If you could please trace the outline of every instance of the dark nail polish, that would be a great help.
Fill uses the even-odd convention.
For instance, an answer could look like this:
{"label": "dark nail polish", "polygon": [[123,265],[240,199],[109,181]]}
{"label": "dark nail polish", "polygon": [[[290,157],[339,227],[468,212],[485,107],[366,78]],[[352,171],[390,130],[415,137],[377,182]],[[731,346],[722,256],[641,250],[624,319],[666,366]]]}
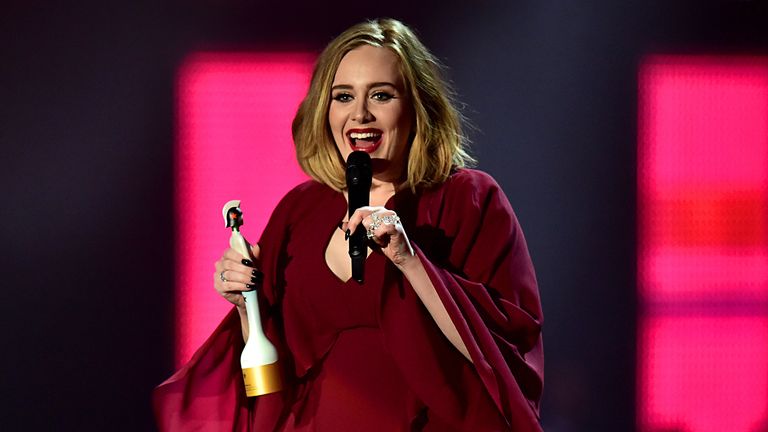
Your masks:
{"label": "dark nail polish", "polygon": [[240,262],[245,265],[251,267],[253,266],[253,262],[251,260],[247,259],[244,259]]}
{"label": "dark nail polish", "polygon": [[350,237],[350,231],[348,228],[345,232],[345,240],[348,240]]}
{"label": "dark nail polish", "polygon": [[254,284],[247,284],[244,286],[250,290],[256,289],[256,285]]}
{"label": "dark nail polish", "polygon": [[259,278],[263,278],[263,274],[260,270],[256,269],[255,269],[251,271],[252,275],[252,276],[259,277]]}
{"label": "dark nail polish", "polygon": [[262,281],[262,277],[255,276],[251,278],[251,282],[255,284],[260,283]]}

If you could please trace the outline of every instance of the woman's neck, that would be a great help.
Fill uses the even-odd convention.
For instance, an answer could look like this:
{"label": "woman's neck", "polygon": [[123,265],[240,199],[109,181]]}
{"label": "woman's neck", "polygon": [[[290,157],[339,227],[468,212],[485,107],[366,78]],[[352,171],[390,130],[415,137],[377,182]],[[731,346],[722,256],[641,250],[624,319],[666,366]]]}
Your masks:
{"label": "woman's neck", "polygon": [[398,185],[392,182],[380,181],[373,177],[370,194],[370,206],[384,206],[389,199],[395,194],[398,189]]}

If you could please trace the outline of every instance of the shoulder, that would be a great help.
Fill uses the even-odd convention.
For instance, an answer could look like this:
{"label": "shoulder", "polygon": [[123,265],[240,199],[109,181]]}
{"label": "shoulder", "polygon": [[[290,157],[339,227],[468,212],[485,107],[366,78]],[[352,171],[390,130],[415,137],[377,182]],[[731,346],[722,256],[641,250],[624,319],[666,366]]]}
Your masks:
{"label": "shoulder", "polygon": [[506,202],[506,197],[501,188],[494,178],[490,175],[482,171],[474,169],[461,168],[454,171],[440,188],[442,189],[446,199],[451,200],[458,200],[467,205],[472,205],[478,207],[484,207],[489,199],[500,199]]}
{"label": "shoulder", "polygon": [[281,201],[290,204],[295,204],[298,202],[303,202],[307,197],[320,198],[338,193],[326,185],[313,180],[308,180],[297,185],[290,190]]}
{"label": "shoulder", "polygon": [[499,185],[493,177],[486,173],[477,169],[459,168],[454,171],[449,177],[447,181],[444,183],[445,187],[462,190],[486,191],[492,189],[499,189]]}
{"label": "shoulder", "polygon": [[314,180],[308,180],[295,186],[287,193],[283,199],[285,201],[293,201],[302,199],[309,195],[328,193],[334,192],[331,188]]}
{"label": "shoulder", "polygon": [[291,215],[305,211],[310,207],[315,206],[317,202],[323,202],[324,199],[330,199],[333,195],[338,193],[329,187],[314,180],[308,180],[297,185],[287,192],[285,196],[279,201],[272,214],[274,215],[291,220]]}
{"label": "shoulder", "polygon": [[507,221],[515,225],[517,218],[508,198],[496,180],[491,175],[479,170],[462,168],[456,170],[443,185],[442,202],[443,207],[453,213],[462,215],[462,221],[472,221],[490,219],[496,224],[502,225]]}
{"label": "shoulder", "polygon": [[321,200],[331,199],[336,192],[329,187],[313,180],[309,180],[295,186],[286,193],[279,201],[273,210],[263,232],[260,243],[265,242],[274,242],[278,243],[282,242],[282,237],[295,223],[302,216],[313,210],[312,206],[316,207],[318,202],[324,202]]}

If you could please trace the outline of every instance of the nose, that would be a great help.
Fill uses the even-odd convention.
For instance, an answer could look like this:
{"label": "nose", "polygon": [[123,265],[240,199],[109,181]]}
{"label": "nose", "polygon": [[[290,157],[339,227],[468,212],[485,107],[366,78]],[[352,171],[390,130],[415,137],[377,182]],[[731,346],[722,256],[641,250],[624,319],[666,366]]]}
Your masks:
{"label": "nose", "polygon": [[352,120],[361,123],[370,121],[374,118],[367,107],[367,99],[363,99],[358,101],[355,105],[353,113]]}

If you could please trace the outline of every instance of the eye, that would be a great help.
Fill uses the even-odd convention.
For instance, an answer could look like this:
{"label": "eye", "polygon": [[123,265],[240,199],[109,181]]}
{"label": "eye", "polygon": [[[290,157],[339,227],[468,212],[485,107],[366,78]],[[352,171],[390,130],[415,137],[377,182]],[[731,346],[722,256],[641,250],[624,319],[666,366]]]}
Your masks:
{"label": "eye", "polygon": [[395,97],[393,94],[386,92],[382,91],[378,91],[371,95],[371,98],[377,101],[384,102],[394,98]]}
{"label": "eye", "polygon": [[342,102],[340,103],[345,103],[350,102],[353,98],[351,94],[347,93],[338,93],[334,95],[333,94],[332,99],[335,101]]}

